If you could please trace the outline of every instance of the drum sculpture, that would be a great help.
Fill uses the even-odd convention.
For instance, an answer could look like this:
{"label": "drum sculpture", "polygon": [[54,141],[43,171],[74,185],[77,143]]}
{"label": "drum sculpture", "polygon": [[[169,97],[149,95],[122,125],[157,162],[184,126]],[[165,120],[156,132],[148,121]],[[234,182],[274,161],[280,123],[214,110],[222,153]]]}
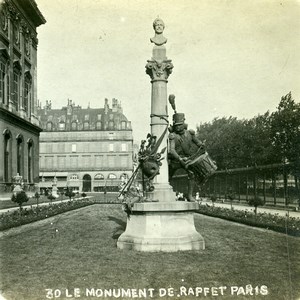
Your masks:
{"label": "drum sculpture", "polygon": [[185,169],[188,175],[188,190],[187,201],[196,201],[193,197],[193,190],[196,179],[197,184],[202,184],[216,171],[217,167],[206,151],[203,143],[197,138],[194,130],[188,130],[185,121],[185,115],[182,113],[177,113],[175,105],[175,95],[169,95],[169,101],[174,111],[173,120],[173,125],[170,126],[169,131],[170,131],[169,138],[169,178],[171,179],[176,171],[179,169]]}

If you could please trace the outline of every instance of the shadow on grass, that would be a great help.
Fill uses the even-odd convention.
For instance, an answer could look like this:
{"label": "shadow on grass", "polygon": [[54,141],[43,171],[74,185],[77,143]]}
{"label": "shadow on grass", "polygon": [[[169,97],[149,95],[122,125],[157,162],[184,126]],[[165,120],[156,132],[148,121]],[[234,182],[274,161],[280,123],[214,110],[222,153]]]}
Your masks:
{"label": "shadow on grass", "polygon": [[106,220],[113,221],[117,224],[119,225],[114,232],[112,236],[113,239],[117,240],[124,231],[125,231],[126,227],[126,222],[122,220],[112,216],[108,216]]}

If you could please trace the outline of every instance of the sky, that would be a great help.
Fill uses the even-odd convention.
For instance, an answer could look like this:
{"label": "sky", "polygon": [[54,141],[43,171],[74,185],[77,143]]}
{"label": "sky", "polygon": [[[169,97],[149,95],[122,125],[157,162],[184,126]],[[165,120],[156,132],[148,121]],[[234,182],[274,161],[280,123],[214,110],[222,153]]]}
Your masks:
{"label": "sky", "polygon": [[[132,123],[134,139],[138,142],[145,137],[150,130],[151,80],[145,72],[146,61],[151,59],[153,46],[149,39],[155,35],[152,25],[155,18],[159,16],[165,23],[164,35],[168,40],[166,45],[168,59],[172,60],[174,68],[168,80],[168,94],[175,94],[177,111],[184,112],[189,128],[196,129],[197,125],[217,118],[233,116],[242,119],[248,119],[268,111],[275,111],[281,97],[291,91],[296,103],[300,100],[300,1],[254,0],[167,0],[161,1],[113,0],[35,0],[47,23],[37,28],[39,41],[38,50],[38,98],[44,105],[46,100],[51,100],[53,109],[67,105],[67,98],[86,109],[88,105],[93,108],[103,107],[105,98],[116,98],[122,103],[124,114]],[[169,116],[173,112],[169,106]]]}

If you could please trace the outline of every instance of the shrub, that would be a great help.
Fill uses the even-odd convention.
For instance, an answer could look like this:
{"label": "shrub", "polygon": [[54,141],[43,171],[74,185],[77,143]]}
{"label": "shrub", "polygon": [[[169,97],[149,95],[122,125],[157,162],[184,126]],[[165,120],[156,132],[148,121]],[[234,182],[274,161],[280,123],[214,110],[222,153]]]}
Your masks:
{"label": "shrub", "polygon": [[39,203],[40,193],[39,192],[35,192],[34,197],[36,199],[37,205],[38,207]]}
{"label": "shrub", "polygon": [[84,199],[87,195],[87,194],[83,192],[81,195]]}
{"label": "shrub", "polygon": [[95,204],[91,202],[86,200],[84,201],[70,201],[61,203],[57,203],[50,205],[45,205],[36,207],[28,208],[23,209],[22,214],[15,210],[0,214],[0,230],[3,230],[18,226],[19,226],[40,220],[62,213],[90,205]]}
{"label": "shrub", "polygon": [[75,197],[75,193],[71,190],[68,189],[65,194],[65,196],[69,197],[69,198],[71,202],[71,199]]}
{"label": "shrub", "polygon": [[262,213],[258,213],[256,216],[253,212],[238,210],[232,210],[227,208],[217,207],[213,208],[213,207],[201,205],[197,213],[199,213],[210,216],[224,219],[235,222],[241,223],[247,225],[268,229],[287,234],[296,236],[300,236],[300,218],[296,218],[287,216],[279,216],[278,214]]}
{"label": "shrub", "polygon": [[214,206],[214,204],[217,200],[217,196],[215,195],[211,195],[210,198],[213,204]]}
{"label": "shrub", "polygon": [[21,212],[22,208],[23,203],[27,202],[29,199],[26,193],[24,192],[26,191],[21,191],[17,193],[12,195],[11,200],[19,205],[20,209]]}
{"label": "shrub", "polygon": [[256,216],[257,214],[257,207],[259,206],[263,206],[265,203],[264,199],[261,198],[257,196],[256,196],[252,198],[251,197],[248,201],[248,203],[250,206],[254,206],[254,212]]}
{"label": "shrub", "polygon": [[52,203],[52,201],[57,198],[54,196],[55,195],[49,194],[47,198],[51,201],[51,205]]}

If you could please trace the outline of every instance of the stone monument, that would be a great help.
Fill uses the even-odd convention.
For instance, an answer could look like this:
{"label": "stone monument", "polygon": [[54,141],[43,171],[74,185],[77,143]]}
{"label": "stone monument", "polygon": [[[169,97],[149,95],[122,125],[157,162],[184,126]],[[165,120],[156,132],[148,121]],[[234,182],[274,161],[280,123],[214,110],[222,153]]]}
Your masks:
{"label": "stone monument", "polygon": [[57,185],[57,180],[56,175],[53,180],[52,187],[52,193],[51,191],[52,196],[54,196],[56,198],[60,197],[59,196],[57,193],[58,190]]}
{"label": "stone monument", "polygon": [[[140,251],[159,251],[172,252],[186,250],[201,250],[205,248],[204,238],[197,232],[194,225],[194,211],[198,209],[198,203],[194,202],[190,202],[176,201],[176,196],[169,182],[167,154],[160,160],[161,164],[158,175],[153,180],[153,184],[154,190],[146,194],[147,201],[143,202],[134,203],[130,215],[127,220],[127,225],[126,230],[119,238],[117,244],[118,248],[123,249],[130,249]],[[153,23],[153,27],[155,31],[155,36],[149,40],[154,44],[152,52],[152,58],[146,62],[146,73],[151,77],[151,112],[150,117],[151,135],[157,137],[162,137],[160,145],[160,149],[167,148],[168,135],[164,134],[169,124],[168,119],[167,88],[168,77],[172,72],[173,66],[172,61],[167,58],[165,45],[168,40],[162,35],[165,27],[163,20],[157,18]]]}
{"label": "stone monument", "polygon": [[16,176],[13,176],[13,193],[15,196],[19,193],[23,191],[23,178],[18,172]]}

